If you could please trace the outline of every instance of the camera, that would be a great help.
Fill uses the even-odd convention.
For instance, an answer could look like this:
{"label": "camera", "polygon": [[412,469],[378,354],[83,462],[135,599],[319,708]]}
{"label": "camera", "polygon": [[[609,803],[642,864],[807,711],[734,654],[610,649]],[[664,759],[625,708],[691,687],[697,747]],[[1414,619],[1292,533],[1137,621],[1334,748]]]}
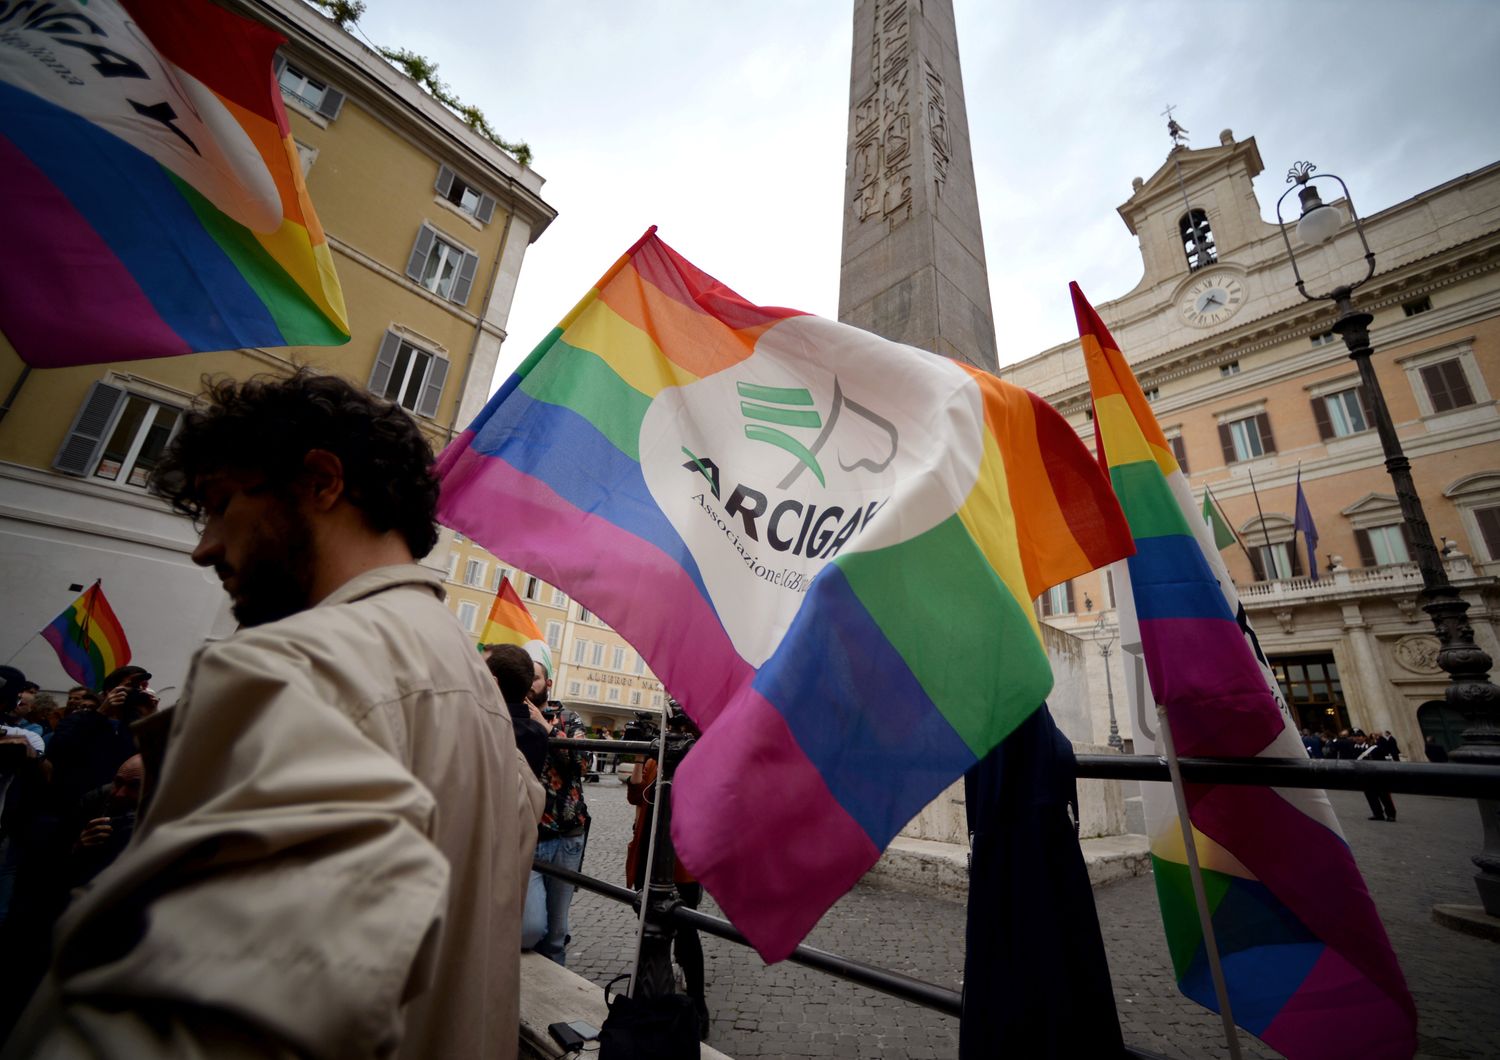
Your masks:
{"label": "camera", "polygon": [[634,720],[626,723],[623,730],[622,739],[629,741],[648,741],[655,740],[659,733],[659,728],[653,719],[658,716],[649,712],[636,712]]}

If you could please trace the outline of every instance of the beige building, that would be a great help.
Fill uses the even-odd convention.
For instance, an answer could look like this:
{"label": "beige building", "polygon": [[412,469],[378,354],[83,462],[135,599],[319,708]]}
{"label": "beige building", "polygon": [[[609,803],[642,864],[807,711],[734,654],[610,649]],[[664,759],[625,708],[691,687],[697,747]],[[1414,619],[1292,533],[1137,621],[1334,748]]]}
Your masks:
{"label": "beige building", "polygon": [[[341,347],[252,349],[28,373],[0,427],[0,594],[7,601],[0,633],[4,653],[46,687],[71,685],[46,643],[28,639],[99,577],[131,643],[135,661],[153,670],[160,690],[179,686],[192,652],[206,636],[223,636],[234,626],[215,576],[191,565],[192,528],[144,490],[147,476],[207,374],[242,378],[261,373],[288,373],[299,363],[340,374],[410,409],[437,450],[479,410],[489,389],[524,253],[556,215],[540,195],[543,179],[475,131],[366,46],[299,0],[232,0],[226,5],[287,35],[275,68],[311,195],[328,238],[350,316],[352,339]],[[0,393],[10,393],[24,368],[10,346],[0,338]],[[443,562],[444,545],[427,562]]]}
{"label": "beige building", "polygon": [[605,727],[617,734],[640,711],[661,712],[667,693],[642,657],[616,632],[563,591],[528,573],[507,566],[464,535],[454,533],[450,550],[446,553],[448,602],[462,626],[480,640],[490,610],[502,582],[508,580],[537,623],[552,653],[555,669],[553,695],[577,713],[590,728]]}
{"label": "beige building", "polygon": [[[1263,646],[1301,723],[1311,728],[1390,729],[1408,754],[1419,759],[1425,734],[1451,747],[1465,723],[1442,703],[1446,677],[1434,663],[1438,640],[1418,603],[1419,581],[1367,400],[1343,342],[1329,330],[1335,315],[1330,302],[1308,302],[1298,295],[1283,239],[1251,184],[1264,167],[1254,139],[1237,140],[1225,129],[1217,147],[1174,149],[1150,180],[1137,179],[1119,214],[1142,248],[1143,277],[1134,289],[1118,298],[1088,291],[1133,368],[1200,501],[1209,486],[1243,545],[1223,554]],[[1451,579],[1464,595],[1479,645],[1500,660],[1496,631],[1500,594],[1500,344],[1500,165],[1496,163],[1363,219],[1378,272],[1356,295],[1356,307],[1373,314],[1374,367]],[[1079,344],[1074,340],[1007,367],[1001,375],[1048,398],[1092,444],[1087,380]],[[1049,622],[1104,648],[1115,634],[1113,587],[1103,571],[1051,591],[1037,603]],[[1327,246],[1296,251],[1309,290],[1317,294],[1363,275],[1363,251],[1346,213],[1345,225]],[[1299,472],[1319,534],[1316,581],[1301,537],[1292,538]],[[1103,654],[1091,657],[1093,742],[1104,743],[1109,727]],[[1122,660],[1117,643],[1109,661],[1120,733],[1131,740]],[[1289,220],[1300,215],[1293,195]]]}

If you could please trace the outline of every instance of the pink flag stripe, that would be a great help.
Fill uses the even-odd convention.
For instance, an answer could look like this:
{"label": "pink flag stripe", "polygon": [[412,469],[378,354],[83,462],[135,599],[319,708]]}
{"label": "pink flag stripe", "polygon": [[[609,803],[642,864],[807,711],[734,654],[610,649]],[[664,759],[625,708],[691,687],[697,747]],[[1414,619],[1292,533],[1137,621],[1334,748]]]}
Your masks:
{"label": "pink flag stripe", "polygon": [[[704,741],[680,766],[677,777],[683,791],[693,791],[695,799],[673,799],[672,833],[674,845],[702,877],[714,877],[713,896],[732,922],[756,924],[756,949],[768,963],[785,958],[815,925],[823,911],[848,891],[881,854],[857,821],[838,803],[791,733],[781,712],[753,689],[742,698],[737,709],[722,716],[713,741]],[[721,837],[734,834],[737,849],[776,852],[750,862],[734,858]]]}
{"label": "pink flag stripe", "polygon": [[1270,1046],[1282,1050],[1296,1048],[1311,1056],[1357,1056],[1365,1060],[1408,1060],[1411,1056],[1411,1022],[1398,1017],[1401,1010],[1392,1006],[1388,997],[1370,990],[1369,982],[1338,952],[1327,947],[1297,992],[1260,1036]]}
{"label": "pink flag stripe", "polygon": [[[187,343],[163,320],[134,277],[62,191],[8,139],[0,135],[0,169],[6,173],[6,185],[14,199],[10,204],[11,231],[0,242],[0,318],[10,322],[7,337],[17,349],[49,349],[51,367],[113,362],[140,358],[142,350],[156,350],[160,356],[191,352]],[[47,245],[52,260],[89,264],[85,267],[36,268],[36,246]],[[35,306],[93,306],[94,313],[59,312],[38,316]],[[103,332],[97,328],[97,317],[108,316],[112,326]]]}

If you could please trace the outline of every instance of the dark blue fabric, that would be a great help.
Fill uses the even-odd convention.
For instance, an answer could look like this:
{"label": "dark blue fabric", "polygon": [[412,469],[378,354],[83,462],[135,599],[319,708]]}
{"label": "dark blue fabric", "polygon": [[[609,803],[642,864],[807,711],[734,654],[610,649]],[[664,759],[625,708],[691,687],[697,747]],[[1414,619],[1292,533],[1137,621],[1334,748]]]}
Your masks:
{"label": "dark blue fabric", "polygon": [[963,1060],[991,1060],[996,1057],[1060,1058],[1124,1056],[1124,1048],[1107,962],[1087,870],[1067,806],[1076,802],[1076,763],[1071,746],[1043,705],[998,747],[966,773],[966,805],[973,844],[959,1056]]}

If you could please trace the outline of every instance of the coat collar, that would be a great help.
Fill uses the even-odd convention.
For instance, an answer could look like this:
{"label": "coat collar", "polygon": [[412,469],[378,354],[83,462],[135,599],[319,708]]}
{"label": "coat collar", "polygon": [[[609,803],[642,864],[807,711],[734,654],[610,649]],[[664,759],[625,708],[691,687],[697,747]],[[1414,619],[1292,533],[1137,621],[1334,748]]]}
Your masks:
{"label": "coat collar", "polygon": [[441,600],[443,595],[442,582],[444,577],[442,572],[413,563],[376,568],[365,572],[346,582],[315,605],[319,607],[330,606],[352,602],[394,588],[409,585],[425,587]]}

